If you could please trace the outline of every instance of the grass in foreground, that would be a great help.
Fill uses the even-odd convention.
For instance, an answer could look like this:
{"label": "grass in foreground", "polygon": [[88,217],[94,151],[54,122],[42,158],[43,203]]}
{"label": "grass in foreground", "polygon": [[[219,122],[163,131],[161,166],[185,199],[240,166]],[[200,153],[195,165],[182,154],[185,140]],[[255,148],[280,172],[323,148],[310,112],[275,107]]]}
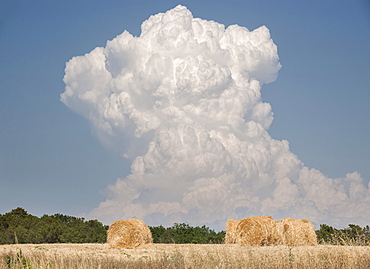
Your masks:
{"label": "grass in foreground", "polygon": [[321,245],[314,247],[289,247],[285,246],[265,247],[243,247],[235,245],[181,245],[155,244],[147,245],[142,248],[133,250],[125,249],[111,249],[105,244],[44,244],[40,245],[6,245],[0,246],[0,268],[56,268],[60,269],[83,268],[201,268],[311,268],[319,269],[324,268],[370,268],[370,247],[356,246],[339,246]]}

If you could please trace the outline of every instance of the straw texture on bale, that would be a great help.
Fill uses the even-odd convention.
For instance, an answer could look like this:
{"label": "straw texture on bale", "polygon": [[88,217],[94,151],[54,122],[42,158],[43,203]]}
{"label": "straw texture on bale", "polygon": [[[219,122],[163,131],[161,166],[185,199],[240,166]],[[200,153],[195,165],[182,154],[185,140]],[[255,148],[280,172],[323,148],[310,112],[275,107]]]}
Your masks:
{"label": "straw texture on bale", "polygon": [[251,217],[240,220],[239,221],[229,220],[226,226],[226,230],[225,243],[236,243],[243,246],[267,246],[278,245],[282,243],[281,235],[278,228],[279,222],[275,220],[271,217],[259,216],[254,216],[256,217]]}
{"label": "straw texture on bale", "polygon": [[238,220],[230,219],[229,219],[226,224],[225,245],[226,244],[235,244],[236,242],[236,229],[239,222]]}
{"label": "straw texture on bale", "polygon": [[317,246],[317,236],[314,230],[314,227],[312,223],[305,219],[299,219],[285,218],[280,221],[280,228],[282,235],[284,245],[293,246]]}
{"label": "straw texture on bale", "polygon": [[133,218],[131,219],[123,220],[119,220],[111,224],[107,232],[107,243],[113,248],[130,248],[128,249],[136,248],[142,245],[152,243],[153,241],[151,232],[149,228],[143,221],[138,219]]}

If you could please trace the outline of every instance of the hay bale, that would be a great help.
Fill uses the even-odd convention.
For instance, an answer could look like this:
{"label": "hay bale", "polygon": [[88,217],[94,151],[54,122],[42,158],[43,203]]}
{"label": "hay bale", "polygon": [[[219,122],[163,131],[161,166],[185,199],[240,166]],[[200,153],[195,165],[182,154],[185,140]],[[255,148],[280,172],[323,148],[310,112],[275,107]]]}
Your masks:
{"label": "hay bale", "polygon": [[230,219],[229,219],[226,224],[225,245],[226,244],[235,244],[236,242],[236,229],[239,222],[238,220]]}
{"label": "hay bale", "polygon": [[299,219],[285,218],[280,221],[280,228],[282,235],[284,245],[293,246],[317,246],[317,236],[315,232],[314,227],[312,223],[305,219]]}
{"label": "hay bale", "polygon": [[142,245],[152,243],[153,241],[151,232],[148,226],[141,220],[134,218],[130,219],[124,220],[119,220],[111,224],[107,232],[107,243],[113,248],[136,248]]}
{"label": "hay bale", "polygon": [[255,216],[236,221],[234,220],[228,220],[226,227],[226,231],[225,242],[230,244],[234,243],[239,244],[243,246],[267,246],[278,245],[282,243],[281,235],[278,228],[279,222],[275,220],[271,217],[259,216]]}

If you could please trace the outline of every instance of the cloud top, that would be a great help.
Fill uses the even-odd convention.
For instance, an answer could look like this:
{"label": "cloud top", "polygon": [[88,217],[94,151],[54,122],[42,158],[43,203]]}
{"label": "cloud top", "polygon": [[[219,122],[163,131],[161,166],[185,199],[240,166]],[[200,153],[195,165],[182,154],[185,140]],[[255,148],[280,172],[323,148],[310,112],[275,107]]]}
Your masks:
{"label": "cloud top", "polygon": [[107,43],[104,48],[98,47],[83,56],[74,57],[67,63],[64,80],[66,87],[60,99],[63,103],[89,120],[101,141],[121,151],[122,155],[132,160],[131,173],[127,177],[118,179],[114,185],[108,186],[106,191],[107,199],[91,212],[92,216],[109,223],[119,219],[135,217],[143,219],[151,225],[170,225],[175,222],[186,222],[196,225],[205,224],[222,229],[227,218],[241,218],[259,214],[287,217],[307,218],[317,223],[347,224],[356,220],[359,224],[369,220],[364,212],[370,212],[369,187],[363,185],[361,176],[356,172],[337,179],[328,178],[319,171],[307,168],[289,149],[289,142],[272,139],[267,131],[274,118],[270,104],[261,101],[261,86],[275,80],[281,67],[276,46],[272,40],[268,29],[264,26],[252,31],[237,25],[225,26],[216,22],[194,18],[187,8],[180,5],[166,12],[153,15],[141,25],[141,36],[135,37],[126,31]]}

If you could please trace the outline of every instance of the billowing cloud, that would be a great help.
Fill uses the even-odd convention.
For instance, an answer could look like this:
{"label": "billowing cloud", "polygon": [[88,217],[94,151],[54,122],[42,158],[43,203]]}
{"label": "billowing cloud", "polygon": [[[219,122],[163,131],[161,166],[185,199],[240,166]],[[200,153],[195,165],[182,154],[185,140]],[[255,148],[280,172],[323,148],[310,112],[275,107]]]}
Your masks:
{"label": "billowing cloud", "polygon": [[272,40],[268,29],[264,26],[252,31],[237,25],[225,26],[216,22],[194,18],[189,10],[181,5],[171,10],[152,16],[142,24],[140,37],[135,37],[126,31],[107,43],[105,47],[98,47],[83,56],[74,57],[67,63],[64,80],[66,87],[60,99],[63,103],[89,120],[102,142],[120,150],[125,157],[132,161],[131,172],[127,177],[119,179],[105,190],[107,199],[91,212],[91,216],[108,223],[118,219],[137,217],[152,225],[170,225],[176,222],[185,222],[195,225],[206,224],[215,228],[223,228],[227,218],[242,218],[255,215],[271,215],[278,219],[286,217],[307,218],[316,223],[327,223],[345,226],[349,223],[364,224],[369,221],[370,203],[370,192],[358,172],[350,173],[342,178],[329,178],[317,170],[308,168],[290,151],[288,142],[275,140],[269,135],[268,130],[274,118],[270,104],[262,102],[260,87],[275,80],[281,67],[276,46]]}

